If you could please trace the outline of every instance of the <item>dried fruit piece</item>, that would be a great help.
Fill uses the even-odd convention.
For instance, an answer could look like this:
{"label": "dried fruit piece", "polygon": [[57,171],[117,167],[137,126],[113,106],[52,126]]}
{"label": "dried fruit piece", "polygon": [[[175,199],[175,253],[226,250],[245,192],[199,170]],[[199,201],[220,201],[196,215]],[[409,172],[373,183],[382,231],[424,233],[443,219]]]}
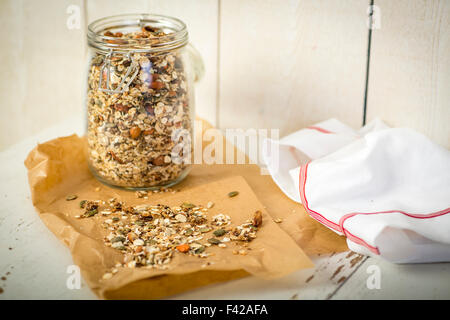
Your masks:
{"label": "dried fruit piece", "polygon": [[190,247],[188,244],[183,244],[176,247],[176,249],[180,252],[184,253],[189,251]]}
{"label": "dried fruit piece", "polygon": [[113,107],[115,110],[123,112],[128,112],[130,108],[130,107],[127,106],[120,103],[116,104],[114,104]]}
{"label": "dried fruit piece", "polygon": [[151,84],[151,88],[157,90],[159,90],[163,88],[164,87],[164,83],[159,81],[153,81]]}
{"label": "dried fruit piece", "polygon": [[234,197],[238,195],[240,193],[237,191],[233,191],[228,193],[228,197]]}
{"label": "dried fruit piece", "polygon": [[151,128],[153,129],[144,130],[142,134],[145,136],[154,134],[155,130],[156,129]]}

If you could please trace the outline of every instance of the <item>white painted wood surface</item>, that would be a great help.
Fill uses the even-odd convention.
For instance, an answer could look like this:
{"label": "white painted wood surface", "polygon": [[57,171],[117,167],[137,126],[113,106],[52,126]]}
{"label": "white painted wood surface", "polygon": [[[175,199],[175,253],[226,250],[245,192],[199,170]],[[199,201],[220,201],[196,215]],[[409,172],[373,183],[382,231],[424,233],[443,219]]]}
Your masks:
{"label": "white painted wood surface", "polygon": [[1,100],[0,135],[0,150],[63,120],[72,115],[83,112],[81,86],[84,67],[83,55],[84,47],[84,37],[82,29],[69,29],[66,24],[68,15],[66,11],[70,4],[77,6],[82,10],[82,0],[46,0],[44,5],[42,1],[23,0],[2,0],[0,4],[0,19],[3,26],[0,31],[2,42],[0,49],[0,92]]}
{"label": "white painted wood surface", "polygon": [[380,29],[373,29],[367,111],[368,120],[379,117],[390,125],[398,127],[411,127],[423,133],[435,141],[446,147],[450,148],[450,91],[450,1],[444,0],[416,1],[406,0],[395,1],[387,0],[374,0],[380,11]]}
{"label": "white painted wood surface", "polygon": [[280,3],[280,1],[236,0],[221,1],[220,54],[220,83],[219,128],[278,128],[282,136],[314,123],[336,117],[356,128],[361,127],[365,82],[365,70],[367,50],[367,39],[366,12],[369,0],[332,1],[320,1],[298,0]]}
{"label": "white painted wood surface", "polygon": [[[204,58],[206,69],[205,78],[198,84],[196,92],[198,115],[223,128],[230,127],[279,128],[281,136],[297,129],[334,116],[356,128],[362,124],[368,39],[367,18],[368,0],[296,0],[283,2],[272,0],[189,0],[128,0],[2,0],[0,4],[0,17],[5,26],[0,32],[3,42],[0,52],[0,86],[2,116],[0,120],[0,150],[61,121],[72,115],[84,113],[82,94],[86,24],[97,18],[113,14],[137,12],[154,12],[179,17],[187,23],[192,41]],[[394,126],[407,126],[418,130],[446,147],[450,147],[450,128],[446,123],[450,118],[450,92],[447,88],[450,80],[450,61],[447,54],[450,44],[450,3],[445,0],[402,0],[398,1],[374,0],[380,10],[381,28],[373,31],[368,93],[367,120],[379,117]],[[81,16],[81,28],[71,30],[67,28],[68,6],[78,6]]]}
{"label": "white painted wood surface", "polygon": [[[38,143],[60,136],[83,132],[84,119],[80,116],[76,118],[70,118],[56,126],[52,127],[17,144],[0,153],[0,198],[4,201],[0,201],[0,278],[5,276],[7,280],[0,279],[1,299],[97,299],[83,281],[80,289],[71,290],[65,285],[68,278],[67,267],[73,264],[69,251],[43,224],[31,203],[26,173],[23,161],[30,150]],[[429,299],[450,299],[450,263],[441,264],[393,265],[377,259],[362,257],[349,252],[312,257],[316,265],[314,269],[303,270],[277,280],[267,281],[254,278],[247,278],[209,286],[171,297],[171,299],[332,299],[424,298]],[[381,270],[381,288],[374,290],[367,289],[366,282],[368,277],[367,268],[375,263]]]}

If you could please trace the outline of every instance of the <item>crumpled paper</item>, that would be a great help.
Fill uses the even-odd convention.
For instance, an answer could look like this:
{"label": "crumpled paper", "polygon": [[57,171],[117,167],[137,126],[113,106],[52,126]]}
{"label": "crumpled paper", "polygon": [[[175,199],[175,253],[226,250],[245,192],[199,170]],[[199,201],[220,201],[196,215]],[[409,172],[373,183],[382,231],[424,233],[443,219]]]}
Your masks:
{"label": "crumpled paper", "polygon": [[[89,286],[100,298],[113,299],[152,299],[161,298],[201,286],[251,275],[267,279],[280,277],[303,268],[311,268],[313,264],[298,245],[310,254],[346,250],[345,241],[307,216],[303,208],[283,195],[269,177],[261,175],[258,165],[195,165],[187,178],[175,187],[181,191],[174,193],[151,193],[148,200],[138,199],[133,192],[107,187],[96,180],[88,169],[85,154],[86,140],[74,135],[40,144],[30,152],[25,162],[27,168],[33,203],[44,223],[71,251],[75,265],[79,265],[82,275]],[[231,216],[234,226],[250,219],[256,210],[263,211],[263,225],[257,233],[257,238],[250,243],[248,254],[244,256],[232,255],[233,245],[226,248],[211,247],[207,250],[216,254],[207,260],[180,254],[175,255],[169,270],[160,270],[140,268],[120,268],[118,273],[108,280],[102,279],[102,275],[123,259],[121,251],[104,246],[102,239],[106,232],[100,225],[101,216],[85,219],[75,219],[81,212],[77,200],[106,200],[114,196],[130,205],[145,203],[155,204],[160,203],[174,206],[186,202],[205,205],[210,201],[215,203],[209,214],[225,213]],[[74,201],[65,201],[68,194],[76,194],[79,198]],[[227,197],[228,192],[238,190],[239,196],[231,198]],[[272,218],[282,218],[283,222],[279,224],[273,223]],[[212,261],[212,265],[204,266],[206,261]]]}

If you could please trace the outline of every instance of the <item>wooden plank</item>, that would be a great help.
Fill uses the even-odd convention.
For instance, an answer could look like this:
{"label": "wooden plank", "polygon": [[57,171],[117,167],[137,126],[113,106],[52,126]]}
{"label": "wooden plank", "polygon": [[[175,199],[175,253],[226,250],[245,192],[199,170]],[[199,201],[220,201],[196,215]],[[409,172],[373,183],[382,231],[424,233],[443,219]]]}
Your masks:
{"label": "wooden plank", "polygon": [[175,17],[180,19],[187,24],[190,41],[200,53],[204,61],[205,67],[205,73],[204,77],[196,86],[196,113],[201,117],[215,125],[216,113],[216,104],[217,56],[218,0],[195,0],[191,1],[177,0],[168,0],[164,1],[152,0],[131,0],[127,1],[115,0],[88,0],[87,9],[89,22],[105,16],[127,13],[143,13],[141,12],[167,15]]}
{"label": "wooden plank", "polygon": [[448,90],[450,81],[450,59],[448,53],[450,49],[450,2],[435,0],[426,1],[412,0],[401,0],[397,1],[383,0],[375,0],[375,5],[379,7],[381,15],[381,29],[373,29],[369,84],[367,114],[369,120],[379,117],[390,125],[402,127],[411,127],[425,134],[435,141],[446,147],[450,147],[450,127],[447,123],[450,119],[450,90]]}
{"label": "wooden plank", "polygon": [[317,122],[335,117],[355,128],[361,127],[364,96],[368,31],[366,23],[369,0],[331,1],[316,1],[298,0],[282,3],[272,0],[259,1],[255,0],[242,1],[236,0],[221,1],[220,78],[220,128],[279,128],[281,136]]}
{"label": "wooden plank", "polygon": [[67,28],[67,21],[70,15],[66,12],[70,5],[79,8],[81,20],[83,9],[83,0],[46,0],[45,2],[28,0],[21,1],[11,0],[0,1],[0,19],[5,27],[0,30],[2,41],[0,72],[0,92],[2,92],[2,115],[0,119],[0,149],[3,149],[49,126],[54,125],[68,116],[82,112],[82,91],[81,86],[84,67],[83,54],[84,48],[83,21],[80,21],[80,29],[71,29]]}
{"label": "wooden plank", "polygon": [[365,257],[356,254],[351,252],[340,252],[342,253],[329,254],[318,256],[312,258],[315,264],[315,268],[299,271],[280,279],[270,280],[264,280],[253,277],[249,277],[237,280],[201,288],[172,297],[174,299],[203,299],[206,297],[213,299],[244,299],[290,299],[294,300],[311,299],[329,299],[355,270],[363,263]]}
{"label": "wooden plank", "polygon": [[[393,264],[377,257],[369,257],[357,270],[333,296],[332,299],[438,299],[450,299],[450,283],[449,279],[450,271],[450,263],[407,264]],[[380,276],[379,288],[374,287],[370,277],[374,277],[376,271]],[[371,284],[370,289],[367,285],[368,280]]]}

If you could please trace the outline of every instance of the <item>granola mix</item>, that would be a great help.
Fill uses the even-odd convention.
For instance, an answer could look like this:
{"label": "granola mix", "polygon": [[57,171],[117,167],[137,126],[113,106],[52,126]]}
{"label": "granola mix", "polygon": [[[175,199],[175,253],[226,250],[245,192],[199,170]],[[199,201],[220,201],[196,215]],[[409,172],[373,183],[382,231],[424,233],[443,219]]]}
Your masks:
{"label": "granola mix", "polygon": [[[91,60],[88,72],[88,90],[87,94],[88,126],[87,132],[89,165],[96,176],[101,180],[112,185],[133,188],[144,188],[169,185],[181,179],[187,173],[186,150],[191,150],[190,139],[192,132],[192,105],[188,87],[188,77],[180,49],[160,53],[136,52],[107,56],[103,53],[96,52]],[[153,43],[158,43],[167,34],[160,30],[147,26],[138,31],[127,33],[114,33],[107,31],[104,35],[111,38],[108,42],[125,44],[129,40],[146,38]],[[117,90],[124,88],[122,93],[107,92],[103,89]]]}
{"label": "granola mix", "polygon": [[[166,205],[149,205],[145,204],[128,207],[125,203],[113,198],[107,201],[95,200],[81,200],[80,205],[84,213],[76,217],[81,219],[96,216],[103,217],[101,224],[106,233],[103,240],[105,245],[121,251],[124,255],[124,262],[118,262],[114,268],[105,274],[104,279],[108,279],[118,272],[119,267],[135,268],[140,267],[163,269],[169,268],[174,254],[184,254],[201,258],[208,258],[213,253],[208,253],[207,248],[215,245],[225,249],[230,242],[240,245],[239,250],[233,250],[233,254],[246,255],[249,248],[245,249],[248,243],[256,238],[256,233],[262,223],[261,211],[255,212],[253,218],[240,225],[233,227],[230,216],[223,214],[219,214],[209,217],[208,208],[188,203],[184,203],[176,207],[170,207]],[[212,263],[206,261],[204,267]]]}

